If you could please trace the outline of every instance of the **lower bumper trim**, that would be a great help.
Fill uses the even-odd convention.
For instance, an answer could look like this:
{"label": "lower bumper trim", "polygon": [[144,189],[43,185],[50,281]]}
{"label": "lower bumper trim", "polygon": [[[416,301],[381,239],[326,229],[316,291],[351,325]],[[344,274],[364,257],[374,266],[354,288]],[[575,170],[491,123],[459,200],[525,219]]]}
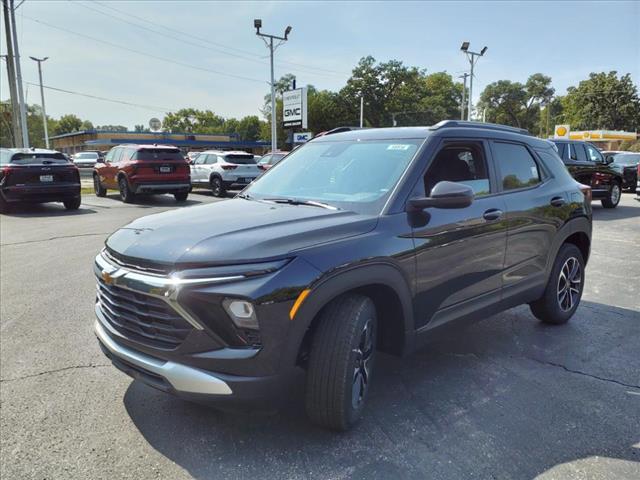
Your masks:
{"label": "lower bumper trim", "polygon": [[232,391],[228,384],[219,378],[207,372],[170,361],[164,361],[133,350],[117,343],[108,334],[97,319],[94,326],[96,335],[105,348],[109,350],[113,355],[120,358],[129,363],[163,378],[178,392],[197,394],[222,395],[231,395]]}

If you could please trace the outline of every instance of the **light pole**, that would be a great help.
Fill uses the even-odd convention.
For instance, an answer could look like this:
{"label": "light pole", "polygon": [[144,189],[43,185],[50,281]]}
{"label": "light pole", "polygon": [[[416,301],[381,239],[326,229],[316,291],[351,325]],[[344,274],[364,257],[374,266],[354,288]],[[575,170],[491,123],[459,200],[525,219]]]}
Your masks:
{"label": "light pole", "polygon": [[464,41],[459,49],[465,53],[470,64],[470,82],[468,104],[468,120],[471,121],[472,103],[472,93],[474,73],[474,66],[477,61],[479,57],[483,56],[487,50],[487,46],[483,47],[479,53],[470,51],[468,50],[470,42]]}
{"label": "light pole", "polygon": [[[274,63],[274,51],[281,45],[288,40],[288,36],[292,29],[291,25],[286,27],[283,37],[261,33],[262,23],[261,19],[254,19],[254,26],[256,30],[256,35],[263,38],[263,40],[270,51],[270,70],[271,78],[270,82],[271,88],[271,149],[274,153],[277,149],[277,127],[276,123],[277,115],[276,109],[275,90]],[[274,47],[274,39],[280,41]]]}
{"label": "light pole", "polygon": [[43,85],[41,64],[49,58],[45,57],[41,59],[34,57],[29,57],[33,60],[38,64],[39,79],[41,96],[41,101],[43,124],[44,128],[45,142],[46,148],[49,149],[49,144],[48,129],[46,113],[44,96]]}
{"label": "light pole", "polygon": [[363,128],[364,114],[364,99],[363,94],[361,94],[360,101],[360,128]]}
{"label": "light pole", "polygon": [[467,78],[468,78],[470,74],[465,72],[464,74],[458,77],[459,78],[463,78],[463,89],[461,101],[461,120],[464,120],[465,104],[465,100],[467,85]]}
{"label": "light pole", "polygon": [[13,0],[7,0],[9,9],[10,16],[11,30],[13,42],[13,53],[14,57],[17,91],[19,104],[22,139],[23,147],[28,149],[29,143],[26,112],[27,108],[24,99],[23,87],[18,40],[15,17],[15,11],[22,3],[22,2],[16,7]]}

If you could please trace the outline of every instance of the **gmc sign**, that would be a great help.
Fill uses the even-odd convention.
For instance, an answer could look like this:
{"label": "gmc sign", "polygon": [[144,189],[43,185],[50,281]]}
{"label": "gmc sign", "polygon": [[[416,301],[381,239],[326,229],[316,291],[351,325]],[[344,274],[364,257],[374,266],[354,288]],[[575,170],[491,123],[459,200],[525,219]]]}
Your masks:
{"label": "gmc sign", "polygon": [[298,126],[304,128],[307,126],[307,92],[306,88],[292,90],[283,92],[283,123],[284,127],[294,127]]}

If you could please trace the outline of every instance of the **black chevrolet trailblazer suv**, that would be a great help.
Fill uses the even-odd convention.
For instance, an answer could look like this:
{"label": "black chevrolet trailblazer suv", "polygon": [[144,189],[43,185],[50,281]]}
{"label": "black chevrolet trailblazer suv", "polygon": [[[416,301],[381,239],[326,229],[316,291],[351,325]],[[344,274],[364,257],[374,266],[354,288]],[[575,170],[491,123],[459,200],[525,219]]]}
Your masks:
{"label": "black chevrolet trailblazer suv", "polygon": [[446,120],[432,127],[365,129],[324,135],[297,149],[231,200],[143,217],[111,234],[94,264],[98,285],[95,331],[103,351],[119,369],[156,388],[190,400],[222,406],[265,405],[290,392],[290,387],[304,378],[306,409],[311,420],[330,429],[345,430],[360,418],[375,368],[376,351],[406,356],[441,331],[528,302],[534,315],[547,324],[563,324],[576,312],[583,290],[592,229],[590,189],[571,178],[552,145],[516,128]]}

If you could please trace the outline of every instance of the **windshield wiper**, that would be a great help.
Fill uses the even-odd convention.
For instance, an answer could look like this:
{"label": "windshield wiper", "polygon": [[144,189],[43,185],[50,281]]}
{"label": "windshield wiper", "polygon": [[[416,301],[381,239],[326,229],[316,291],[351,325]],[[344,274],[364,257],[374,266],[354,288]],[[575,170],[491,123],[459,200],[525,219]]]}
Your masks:
{"label": "windshield wiper", "polygon": [[305,205],[318,207],[333,210],[338,210],[338,208],[329,204],[321,202],[309,200],[305,200],[292,198],[279,197],[277,198],[265,198],[262,200],[277,203],[282,203],[292,205]]}

